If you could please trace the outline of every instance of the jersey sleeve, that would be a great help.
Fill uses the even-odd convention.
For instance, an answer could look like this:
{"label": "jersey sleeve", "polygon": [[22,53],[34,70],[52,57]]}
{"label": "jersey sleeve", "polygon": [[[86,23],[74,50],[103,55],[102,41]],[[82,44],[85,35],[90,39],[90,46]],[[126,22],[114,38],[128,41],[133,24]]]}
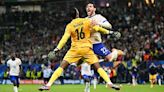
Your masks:
{"label": "jersey sleeve", "polygon": [[104,28],[111,29],[112,27],[112,26],[106,18],[101,15],[99,15],[99,20],[100,20],[98,24],[102,27]]}
{"label": "jersey sleeve", "polygon": [[18,59],[18,65],[21,65],[22,64],[21,59]]}
{"label": "jersey sleeve", "polygon": [[57,47],[59,50],[65,45],[67,41],[70,37],[71,33],[71,28],[68,24],[65,30],[65,32]]}
{"label": "jersey sleeve", "polygon": [[7,62],[7,66],[9,67],[10,63],[9,64],[9,59]]}
{"label": "jersey sleeve", "polygon": [[109,30],[108,30],[97,25],[92,27],[94,29],[92,30],[98,31],[104,34],[109,34]]}
{"label": "jersey sleeve", "polygon": [[92,20],[88,20],[87,22],[90,27],[91,28],[96,31],[100,32],[104,34],[109,34],[110,33],[109,30],[106,29],[98,25],[92,25]]}

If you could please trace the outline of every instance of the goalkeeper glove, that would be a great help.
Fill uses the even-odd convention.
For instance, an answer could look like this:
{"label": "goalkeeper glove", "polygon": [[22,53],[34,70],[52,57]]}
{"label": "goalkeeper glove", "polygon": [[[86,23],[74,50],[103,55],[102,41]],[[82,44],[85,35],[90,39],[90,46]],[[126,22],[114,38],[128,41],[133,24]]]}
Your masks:
{"label": "goalkeeper glove", "polygon": [[117,31],[110,31],[110,33],[108,34],[110,34],[112,38],[119,39],[120,39],[121,35],[121,33]]}
{"label": "goalkeeper glove", "polygon": [[59,50],[60,49],[56,48],[52,51],[54,52],[58,52]]}
{"label": "goalkeeper glove", "polygon": [[55,58],[56,54],[59,50],[60,49],[56,48],[54,50],[49,52],[48,56],[48,60],[49,59],[51,60]]}

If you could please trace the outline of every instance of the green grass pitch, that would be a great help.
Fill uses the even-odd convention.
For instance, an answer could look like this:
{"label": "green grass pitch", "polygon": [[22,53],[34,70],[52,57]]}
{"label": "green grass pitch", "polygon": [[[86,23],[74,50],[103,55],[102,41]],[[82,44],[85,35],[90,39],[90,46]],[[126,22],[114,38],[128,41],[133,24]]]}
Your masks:
{"label": "green grass pitch", "polygon": [[[123,86],[122,84],[122,87],[120,91],[116,91],[112,89],[106,88],[105,85],[97,85],[97,89],[96,90],[92,88],[94,87],[91,84],[91,92],[164,92],[164,85],[160,86],[156,85],[152,88],[150,88],[150,85],[138,85],[134,87],[134,86],[124,84]],[[84,87],[86,86],[82,85],[54,85],[52,86],[50,91],[41,91],[44,92],[84,92]],[[41,92],[37,90],[41,85],[20,85],[19,92]],[[11,85],[0,85],[0,92],[13,92],[13,86]]]}

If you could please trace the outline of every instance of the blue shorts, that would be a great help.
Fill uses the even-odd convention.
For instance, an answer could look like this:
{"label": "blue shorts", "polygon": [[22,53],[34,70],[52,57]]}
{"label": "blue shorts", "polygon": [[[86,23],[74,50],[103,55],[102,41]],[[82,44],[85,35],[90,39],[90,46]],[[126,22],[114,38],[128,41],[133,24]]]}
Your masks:
{"label": "blue shorts", "polygon": [[82,75],[83,79],[87,80],[91,80],[92,76],[84,75]]}
{"label": "blue shorts", "polygon": [[157,75],[157,79],[161,79],[162,78],[161,75]]}
{"label": "blue shorts", "polygon": [[137,78],[137,74],[135,73],[133,73],[132,76],[133,78]]}
{"label": "blue shorts", "polygon": [[11,83],[12,82],[16,82],[14,83],[19,84],[19,77],[17,76],[10,76]]}
{"label": "blue shorts", "polygon": [[96,71],[93,76],[93,77],[98,79],[99,75]]}
{"label": "blue shorts", "polygon": [[107,49],[103,43],[99,43],[97,44],[93,44],[93,49],[94,53],[100,56],[106,56],[110,54],[111,52]]}

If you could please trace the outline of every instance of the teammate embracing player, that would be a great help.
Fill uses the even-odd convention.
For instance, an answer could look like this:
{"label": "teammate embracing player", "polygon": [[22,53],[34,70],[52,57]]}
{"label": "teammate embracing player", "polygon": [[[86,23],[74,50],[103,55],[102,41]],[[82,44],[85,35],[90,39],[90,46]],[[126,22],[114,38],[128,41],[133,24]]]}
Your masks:
{"label": "teammate embracing player", "polygon": [[[108,61],[112,61],[117,58],[118,55],[123,55],[123,52],[121,50],[113,49],[112,48],[112,52],[109,51],[102,42],[101,33],[99,32],[93,32],[91,35],[91,40],[93,45],[93,49],[94,53],[100,56],[101,56],[105,57]],[[100,14],[96,14],[96,8],[94,3],[88,3],[86,7],[86,11],[88,16],[86,17],[88,18],[96,21],[97,25],[98,25],[104,28],[108,29],[112,29],[112,25],[109,23],[107,19]],[[116,36],[118,32],[110,31],[110,34],[115,34]]]}
{"label": "teammate embracing player", "polygon": [[[91,35],[91,40],[93,45],[93,49],[94,53],[98,55],[98,56],[102,56],[106,58],[109,61],[114,61],[119,55],[123,55],[123,52],[121,50],[113,49],[112,48],[112,52],[109,51],[102,42],[101,35],[101,33],[97,31],[96,32],[92,32]],[[107,29],[112,29],[112,25],[107,21],[107,19],[100,14],[96,14],[96,8],[94,3],[90,2],[86,5],[86,11],[88,16],[85,18],[88,18],[95,21],[96,24],[100,26]],[[113,35],[117,36],[117,33],[119,32],[110,31],[110,34],[115,34]],[[98,80],[94,79],[94,88],[96,88],[96,83],[97,83],[96,81]],[[88,87],[86,83],[86,88],[90,87],[89,86],[88,84]],[[119,64],[118,62],[116,66],[113,66],[115,67]],[[85,81],[85,78],[84,79]]]}

